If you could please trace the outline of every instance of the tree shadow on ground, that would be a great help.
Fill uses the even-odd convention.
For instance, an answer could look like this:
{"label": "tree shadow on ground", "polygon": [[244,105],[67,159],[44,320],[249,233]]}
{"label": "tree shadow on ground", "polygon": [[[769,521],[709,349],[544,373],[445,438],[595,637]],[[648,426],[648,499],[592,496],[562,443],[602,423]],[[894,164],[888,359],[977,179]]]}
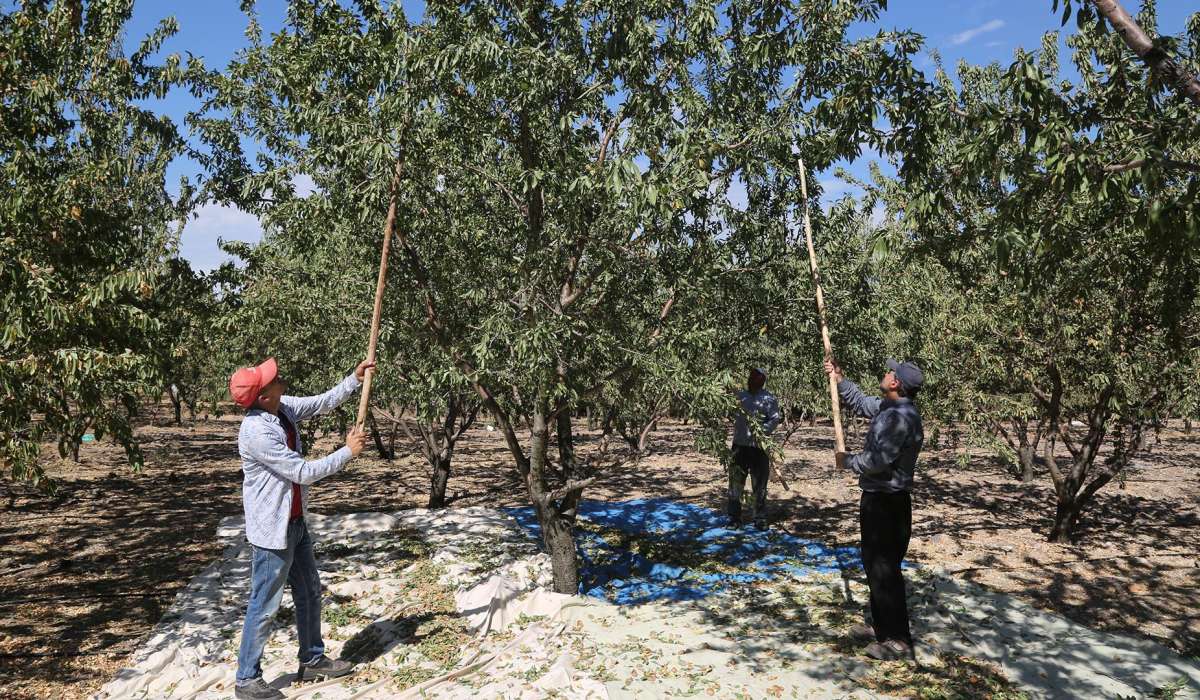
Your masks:
{"label": "tree shadow on ground", "polygon": [[364,664],[369,663],[389,652],[401,644],[413,643],[419,640],[416,633],[422,624],[434,620],[436,616],[428,612],[413,615],[374,621],[356,633],[343,644],[340,658],[356,664]]}
{"label": "tree shadow on ground", "polygon": [[[84,445],[80,465],[51,465],[61,484],[54,497],[13,482],[0,482],[0,497],[10,504],[0,522],[0,670],[12,698],[29,698],[87,693],[108,679],[155,624],[183,585],[221,552],[213,533],[222,516],[241,514],[241,473],[236,444],[238,415],[174,427],[153,419],[139,430],[147,453],[146,468],[136,475],[125,465],[123,451],[105,441]],[[1127,492],[1112,484],[1083,516],[1078,547],[1044,544],[1054,498],[1045,478],[1027,486],[1014,481],[999,463],[973,455],[964,468],[950,449],[932,450],[923,464],[915,500],[913,560],[945,565],[969,580],[1008,590],[1087,625],[1155,638],[1191,655],[1200,651],[1194,564],[1200,541],[1194,464],[1200,440],[1200,431],[1191,436],[1169,435],[1130,477]],[[782,469],[793,491],[771,482],[769,510],[773,525],[798,536],[843,546],[857,542],[857,489],[852,479],[833,471],[831,431],[822,425],[796,431]],[[602,476],[584,497],[611,500],[661,496],[722,510],[727,482],[719,462],[694,450],[695,427],[667,423],[654,435],[651,454]],[[414,449],[390,462],[366,455],[312,490],[310,508],[317,512],[394,511],[426,505],[429,469]],[[526,490],[499,435],[476,426],[460,442],[451,479],[453,506],[527,506]],[[599,436],[580,422],[580,452],[599,449]],[[336,436],[323,436],[310,453],[317,457],[339,446]]]}

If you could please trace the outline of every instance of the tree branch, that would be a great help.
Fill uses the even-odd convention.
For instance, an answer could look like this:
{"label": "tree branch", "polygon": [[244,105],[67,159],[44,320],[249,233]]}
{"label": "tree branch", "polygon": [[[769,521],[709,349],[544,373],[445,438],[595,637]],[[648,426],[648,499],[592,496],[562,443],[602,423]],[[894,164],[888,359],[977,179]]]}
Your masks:
{"label": "tree branch", "polygon": [[608,145],[616,130],[624,120],[624,105],[621,105],[606,128],[601,138],[596,164],[596,170],[598,171],[602,168],[607,156]]}
{"label": "tree branch", "polygon": [[469,429],[474,422],[480,407],[477,403],[469,411],[461,422],[459,429],[455,432],[454,439],[455,442]]}
{"label": "tree branch", "polygon": [[1156,164],[1168,169],[1184,170],[1192,172],[1200,172],[1200,164],[1193,163],[1164,158],[1160,159],[1152,158],[1142,158],[1122,163],[1115,163],[1107,165],[1103,167],[1103,172],[1108,173],[1119,173],[1142,168],[1152,164]]}
{"label": "tree branch", "polygon": [[599,478],[597,475],[580,480],[570,480],[563,486],[541,495],[542,505],[549,506],[551,502],[564,498],[574,492],[579,492],[597,481]]}
{"label": "tree branch", "polygon": [[1156,46],[1147,34],[1116,0],[1091,0],[1092,3],[1117,32],[1125,43],[1152,71],[1156,73],[1169,85],[1196,105],[1200,107],[1200,79],[1193,75],[1178,61],[1169,55],[1160,47]]}
{"label": "tree branch", "polygon": [[526,217],[528,213],[528,209],[525,204],[520,201],[509,187],[508,187],[501,181],[482,169],[470,163],[465,164],[467,169],[485,178],[498,188],[509,200],[511,204],[515,207],[522,218]]}
{"label": "tree branch", "polygon": [[[431,332],[436,343],[449,353],[455,365],[469,380],[484,404],[500,424],[519,472],[524,476],[528,475],[529,461],[521,447],[508,413],[499,405],[490,389],[480,382],[477,371],[469,360],[453,347],[446,334],[446,328],[437,310],[430,281],[420,256],[409,237],[405,227],[397,227],[395,234],[405,255],[405,263],[420,289],[425,309],[425,325]],[[397,159],[397,178],[401,161]]]}
{"label": "tree branch", "polygon": [[[669,314],[676,300],[676,289],[672,287],[668,298],[661,309],[658,318],[658,323],[647,339],[648,346],[652,346],[662,334],[663,323]],[[632,362],[627,360],[600,380],[579,394],[580,399],[592,396],[596,392],[603,388],[606,383],[627,372],[633,367]]]}

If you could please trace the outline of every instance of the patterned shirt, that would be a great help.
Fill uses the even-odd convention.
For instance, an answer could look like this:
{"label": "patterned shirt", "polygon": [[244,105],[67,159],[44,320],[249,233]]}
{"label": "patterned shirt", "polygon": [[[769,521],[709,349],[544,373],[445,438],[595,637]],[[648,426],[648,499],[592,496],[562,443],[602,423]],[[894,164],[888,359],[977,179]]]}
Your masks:
{"label": "patterned shirt", "polygon": [[752,393],[747,390],[738,391],[737,397],[741,410],[735,414],[733,444],[743,446],[760,447],[755,440],[747,422],[747,415],[753,417],[758,420],[765,434],[770,435],[779,424],[782,418],[778,401],[774,395],[764,388]]}
{"label": "patterned shirt", "polygon": [[[267,549],[286,549],[287,527],[293,500],[293,483],[300,485],[301,509],[306,514],[307,493],[309,485],[340,470],[352,457],[350,450],[344,446],[326,457],[308,462],[300,453],[301,445],[297,434],[295,450],[289,447],[284,427],[276,416],[256,408],[248,411],[241,425],[238,444],[244,473],[243,492],[247,539],[253,545]],[[331,411],[352,395],[361,384],[352,373],[331,390],[318,396],[306,397],[282,396],[279,409],[294,426],[307,419]]]}
{"label": "patterned shirt", "polygon": [[911,490],[918,455],[923,445],[923,432],[922,417],[909,398],[890,400],[866,396],[854,382],[844,379],[838,383],[839,394],[852,410],[863,416],[872,418],[862,452],[847,457],[847,467],[858,474],[860,488],[864,491],[882,493],[899,493]]}

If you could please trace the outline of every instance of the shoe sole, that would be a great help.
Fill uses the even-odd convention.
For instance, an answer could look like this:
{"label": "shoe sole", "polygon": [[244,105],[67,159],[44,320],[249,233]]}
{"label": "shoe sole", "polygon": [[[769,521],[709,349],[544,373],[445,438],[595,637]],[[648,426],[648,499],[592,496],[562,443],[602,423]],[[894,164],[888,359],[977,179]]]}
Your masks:
{"label": "shoe sole", "polygon": [[352,667],[341,673],[319,672],[306,671],[303,667],[298,671],[297,678],[297,682],[313,680],[324,680],[344,677],[352,674],[354,669]]}
{"label": "shoe sole", "polygon": [[893,652],[890,650],[882,656],[875,656],[869,653],[866,654],[867,657],[879,661],[903,661],[912,663],[916,663],[915,654]]}

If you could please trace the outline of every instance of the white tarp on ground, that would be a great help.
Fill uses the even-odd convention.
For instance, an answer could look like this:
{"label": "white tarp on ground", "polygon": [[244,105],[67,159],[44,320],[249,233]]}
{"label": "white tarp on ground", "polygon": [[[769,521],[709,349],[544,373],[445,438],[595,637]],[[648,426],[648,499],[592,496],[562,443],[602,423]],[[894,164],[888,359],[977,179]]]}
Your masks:
{"label": "white tarp on ground", "polygon": [[925,651],[948,651],[992,661],[1001,667],[1009,679],[1038,697],[1066,700],[1081,698],[1122,698],[1151,696],[1155,690],[1183,680],[1191,686],[1192,697],[1200,697],[1200,666],[1153,642],[1096,631],[1030,605],[1009,595],[996,592],[939,573],[932,580],[931,605],[921,612],[918,629]]}
{"label": "white tarp on ground", "polygon": [[[372,648],[369,658],[351,678],[294,685],[295,636],[286,601],[262,662],[266,679],[291,697],[327,700],[404,697],[464,698],[481,697],[528,698],[610,698],[694,695],[720,697],[879,697],[863,691],[850,692],[869,667],[862,659],[829,651],[827,634],[802,601],[841,596],[842,580],[818,576],[681,603],[661,602],[628,608],[548,591],[549,561],[506,514],[488,508],[311,517],[328,611],[354,610],[353,636],[333,634],[334,621],[324,626],[329,655],[337,657],[348,643]],[[1007,597],[936,575],[926,578],[914,600],[915,632],[923,643],[922,655],[945,650],[995,661],[1033,697],[1110,697],[1149,694],[1154,688],[1186,676],[1200,688],[1200,669],[1155,644],[1095,632]],[[222,557],[192,580],[130,663],[95,698],[230,698],[249,576],[249,547],[244,543],[240,520],[230,518],[217,531],[227,546]],[[420,612],[413,579],[420,565],[401,541],[416,532],[428,544],[442,577],[434,585],[454,592],[453,604],[473,636],[447,671],[422,656],[413,631]],[[426,671],[415,685],[401,675],[414,667]]]}

